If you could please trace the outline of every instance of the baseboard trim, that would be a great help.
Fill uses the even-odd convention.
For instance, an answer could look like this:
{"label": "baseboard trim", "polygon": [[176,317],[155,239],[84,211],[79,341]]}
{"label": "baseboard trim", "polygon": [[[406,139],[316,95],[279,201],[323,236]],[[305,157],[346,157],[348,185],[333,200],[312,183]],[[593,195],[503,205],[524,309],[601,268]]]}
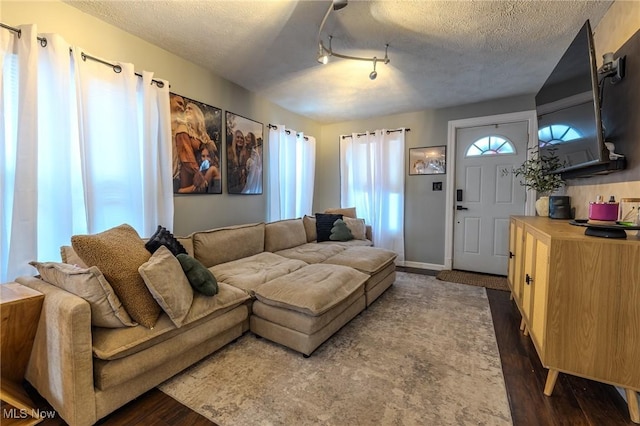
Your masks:
{"label": "baseboard trim", "polygon": [[444,265],[425,263],[421,262],[407,261],[397,262],[397,266],[412,267],[410,268],[424,269],[438,271],[445,269]]}

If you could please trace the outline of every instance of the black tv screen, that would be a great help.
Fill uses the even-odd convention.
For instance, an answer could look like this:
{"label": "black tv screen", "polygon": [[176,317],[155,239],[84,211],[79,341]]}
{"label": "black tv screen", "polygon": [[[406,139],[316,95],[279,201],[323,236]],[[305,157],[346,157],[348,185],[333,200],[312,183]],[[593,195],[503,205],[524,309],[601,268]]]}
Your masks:
{"label": "black tv screen", "polygon": [[540,155],[545,156],[555,153],[565,165],[555,172],[562,172],[608,161],[608,152],[604,144],[601,118],[594,44],[589,21],[587,20],[535,97],[536,109],[538,117],[538,132]]}

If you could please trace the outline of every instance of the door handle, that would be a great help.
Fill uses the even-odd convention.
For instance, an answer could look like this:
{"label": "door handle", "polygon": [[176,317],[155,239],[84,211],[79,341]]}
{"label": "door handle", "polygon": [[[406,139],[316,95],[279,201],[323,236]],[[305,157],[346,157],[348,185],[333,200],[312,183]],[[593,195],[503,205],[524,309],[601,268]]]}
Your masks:
{"label": "door handle", "polygon": [[510,250],[509,254],[509,258],[513,258],[514,256],[514,255]]}
{"label": "door handle", "polygon": [[468,210],[468,208],[458,205],[456,206],[456,210]]}
{"label": "door handle", "polygon": [[532,277],[528,274],[526,274],[525,281],[527,285],[529,285],[533,283],[533,277]]}

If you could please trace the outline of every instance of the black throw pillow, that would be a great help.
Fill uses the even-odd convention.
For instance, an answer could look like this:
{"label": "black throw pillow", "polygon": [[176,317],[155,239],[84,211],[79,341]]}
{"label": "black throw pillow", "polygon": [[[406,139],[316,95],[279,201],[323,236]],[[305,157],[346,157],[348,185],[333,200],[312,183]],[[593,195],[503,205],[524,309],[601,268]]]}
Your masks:
{"label": "black throw pillow", "polygon": [[165,246],[175,257],[179,254],[187,254],[186,250],[179,241],[175,238],[173,234],[165,228],[159,225],[156,231],[152,237],[145,244],[146,249],[152,254],[161,246]]}
{"label": "black throw pillow", "polygon": [[343,218],[343,214],[333,214],[315,213],[316,220],[316,224],[317,242],[330,241],[331,230],[335,221]]}

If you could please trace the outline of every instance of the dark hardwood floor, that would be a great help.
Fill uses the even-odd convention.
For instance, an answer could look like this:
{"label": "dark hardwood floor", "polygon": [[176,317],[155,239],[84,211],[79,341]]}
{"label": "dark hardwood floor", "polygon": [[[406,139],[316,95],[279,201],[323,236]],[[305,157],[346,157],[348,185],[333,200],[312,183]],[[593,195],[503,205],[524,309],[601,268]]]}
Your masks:
{"label": "dark hardwood floor", "polygon": [[[571,376],[560,373],[552,397],[542,395],[547,372],[541,365],[531,340],[519,330],[521,317],[508,292],[486,289],[492,314],[513,421],[515,426],[578,425],[605,426],[632,425],[625,401],[613,386]],[[130,425],[134,426],[151,425],[169,426],[174,425],[211,425],[215,424],[156,389],[153,389],[100,421],[100,425]],[[31,389],[30,393],[39,409],[50,409],[45,401]],[[41,426],[57,426],[66,424],[57,416],[42,422]],[[431,272],[404,268],[400,269],[405,271],[435,275]],[[473,390],[460,390],[468,393]]]}

